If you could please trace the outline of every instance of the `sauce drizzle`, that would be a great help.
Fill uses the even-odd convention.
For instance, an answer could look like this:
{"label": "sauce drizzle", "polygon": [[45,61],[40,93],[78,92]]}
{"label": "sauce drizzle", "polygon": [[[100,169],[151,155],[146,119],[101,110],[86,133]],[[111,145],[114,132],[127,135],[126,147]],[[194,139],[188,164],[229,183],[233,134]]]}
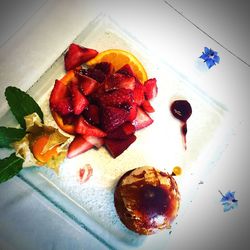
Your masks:
{"label": "sauce drizzle", "polygon": [[170,110],[173,116],[181,122],[181,133],[183,137],[185,151],[187,148],[186,143],[187,125],[187,121],[191,115],[192,113],[192,108],[189,102],[185,100],[176,100],[171,104],[170,109]]}

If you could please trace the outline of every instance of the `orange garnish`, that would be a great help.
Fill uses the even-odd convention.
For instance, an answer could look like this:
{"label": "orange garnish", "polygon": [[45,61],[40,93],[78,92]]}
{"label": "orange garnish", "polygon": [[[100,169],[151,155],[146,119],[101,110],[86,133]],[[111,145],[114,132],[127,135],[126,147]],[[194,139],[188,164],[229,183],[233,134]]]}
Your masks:
{"label": "orange garnish", "polygon": [[53,117],[59,128],[60,128],[65,132],[69,134],[75,134],[75,125],[71,124],[68,124],[64,123],[62,116],[60,116],[57,112],[53,111],[51,111],[51,113]]}
{"label": "orange garnish", "polygon": [[87,66],[92,66],[98,63],[103,62],[107,62],[112,64],[116,72],[118,70],[126,64],[129,64],[135,74],[139,80],[143,83],[148,79],[146,71],[140,61],[132,54],[130,52],[118,49],[109,49],[111,50],[107,50],[100,53],[95,57],[87,62]]}
{"label": "orange garnish", "polygon": [[52,148],[43,153],[43,150],[46,145],[47,144],[49,139],[49,135],[43,135],[39,137],[32,143],[32,152],[34,156],[39,162],[43,163],[47,163],[52,157],[56,157],[58,155],[57,148],[59,146],[55,146]]}
{"label": "orange garnish", "polygon": [[60,80],[62,82],[66,85],[70,83],[73,79],[75,76],[75,74],[73,70],[71,70],[67,72]]}

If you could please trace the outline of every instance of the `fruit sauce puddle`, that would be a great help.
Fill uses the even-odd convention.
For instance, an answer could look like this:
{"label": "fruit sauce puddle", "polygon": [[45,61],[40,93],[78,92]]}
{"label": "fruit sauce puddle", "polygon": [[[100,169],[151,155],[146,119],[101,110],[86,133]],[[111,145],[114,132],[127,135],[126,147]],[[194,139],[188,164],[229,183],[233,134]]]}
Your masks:
{"label": "fruit sauce puddle", "polygon": [[170,109],[170,110],[174,117],[180,121],[181,123],[181,133],[183,137],[185,151],[187,148],[186,143],[187,125],[187,121],[191,115],[192,113],[192,108],[189,102],[185,100],[176,100],[171,104]]}

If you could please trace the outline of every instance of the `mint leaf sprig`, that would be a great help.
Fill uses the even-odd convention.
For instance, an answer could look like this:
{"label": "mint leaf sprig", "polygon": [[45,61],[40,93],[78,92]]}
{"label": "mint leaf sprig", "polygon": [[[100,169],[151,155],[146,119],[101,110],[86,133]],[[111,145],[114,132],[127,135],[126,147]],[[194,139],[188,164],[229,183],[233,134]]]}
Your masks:
{"label": "mint leaf sprig", "polygon": [[25,136],[26,132],[24,129],[10,128],[4,127],[0,127],[0,148],[12,148],[11,144],[22,139]]}
{"label": "mint leaf sprig", "polygon": [[[20,140],[24,137],[26,133],[25,129],[26,125],[24,117],[33,113],[37,113],[43,122],[43,113],[40,107],[32,97],[25,92],[15,87],[10,86],[6,88],[5,93],[6,99],[9,105],[11,111],[20,125],[21,127],[20,129],[14,128],[0,127],[0,148],[12,148],[11,144],[16,141]],[[16,155],[17,154],[13,153],[8,157],[0,160],[0,183],[8,180],[18,174],[22,169],[24,160]]]}
{"label": "mint leaf sprig", "polygon": [[11,86],[7,87],[5,91],[5,95],[11,111],[14,116],[24,130],[26,128],[26,124],[24,118],[25,116],[33,113],[37,113],[43,122],[43,113],[40,107],[35,101],[32,97],[25,92],[15,87]]}
{"label": "mint leaf sprig", "polygon": [[12,153],[9,157],[2,159],[0,159],[0,183],[8,180],[16,175],[22,170],[22,166],[24,161],[22,158],[17,157],[15,153]]}

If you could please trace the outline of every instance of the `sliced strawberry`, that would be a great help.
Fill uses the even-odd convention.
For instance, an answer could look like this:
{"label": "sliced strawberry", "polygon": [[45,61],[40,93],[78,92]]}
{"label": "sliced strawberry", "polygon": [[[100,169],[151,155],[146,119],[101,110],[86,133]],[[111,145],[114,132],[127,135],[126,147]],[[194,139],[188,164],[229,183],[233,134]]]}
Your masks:
{"label": "sliced strawberry", "polygon": [[106,138],[117,139],[126,139],[129,135],[134,134],[135,130],[135,126],[130,122],[126,122],[124,123],[120,126],[114,130],[112,132],[108,133]]}
{"label": "sliced strawberry", "polygon": [[102,127],[104,131],[109,132],[120,126],[122,124],[127,120],[129,113],[129,112],[123,109],[109,106],[105,107],[104,106],[101,117],[101,121]]}
{"label": "sliced strawberry", "polygon": [[91,104],[84,110],[83,114],[86,119],[90,124],[95,125],[99,125],[100,123],[100,111],[98,106],[93,104]]}
{"label": "sliced strawberry", "polygon": [[98,148],[99,148],[104,144],[104,140],[103,137],[89,136],[83,136],[85,140],[86,140],[93,145]]}
{"label": "sliced strawberry", "polygon": [[117,86],[117,88],[122,88],[127,89],[134,90],[135,86],[135,78],[133,77],[125,77],[122,82],[120,82]]}
{"label": "sliced strawberry", "polygon": [[101,83],[105,81],[106,77],[106,75],[102,70],[93,68],[90,68],[86,69],[82,69],[81,68],[80,73],[94,79],[98,82]]}
{"label": "sliced strawberry", "polygon": [[72,158],[84,152],[85,152],[93,147],[94,146],[80,135],[76,135],[74,139],[70,144],[68,149],[67,156],[68,158]]}
{"label": "sliced strawberry", "polygon": [[120,140],[106,138],[104,139],[105,145],[107,149],[114,158],[115,158],[125,151],[136,139],[136,137],[133,133],[132,135],[129,135],[126,139]]}
{"label": "sliced strawberry", "polygon": [[91,59],[95,57],[98,53],[96,50],[88,48],[83,47],[74,43],[71,43],[64,57],[65,68],[67,72],[68,71],[77,67]]}
{"label": "sliced strawberry", "polygon": [[134,90],[135,86],[135,79],[133,76],[129,76],[124,74],[116,73],[114,73],[107,78],[105,82],[105,90],[108,91],[116,89],[118,89],[122,88]]}
{"label": "sliced strawberry", "polygon": [[145,98],[149,100],[150,100],[156,97],[158,92],[157,82],[155,78],[151,78],[153,79],[148,79],[144,84],[144,90]]}
{"label": "sliced strawberry", "polygon": [[137,115],[135,119],[132,123],[135,127],[137,131],[138,130],[148,126],[152,124],[153,123],[153,119],[145,112],[139,107],[138,107],[137,111]]}
{"label": "sliced strawberry", "polygon": [[134,100],[136,104],[140,106],[143,102],[145,100],[144,91],[144,85],[143,85],[138,81],[137,80],[135,85],[134,92]]}
{"label": "sliced strawberry", "polygon": [[123,124],[122,127],[123,130],[126,135],[130,135],[134,133],[135,133],[136,129],[135,131],[135,127],[131,122],[127,122]]}
{"label": "sliced strawberry", "polygon": [[62,82],[60,80],[56,80],[53,88],[51,93],[49,101],[50,101],[50,106],[53,111],[56,107],[59,102],[60,104],[61,99],[67,97],[69,95],[69,91],[67,86]]}
{"label": "sliced strawberry", "polygon": [[106,93],[105,89],[105,85],[106,84],[103,83],[99,84],[98,88],[90,95],[90,98],[94,101],[98,101],[99,98]]}
{"label": "sliced strawberry", "polygon": [[129,115],[127,121],[131,121],[131,122],[136,118],[137,114],[137,104],[135,103],[130,107],[129,111]]}
{"label": "sliced strawberry", "polygon": [[105,62],[100,62],[102,63],[97,63],[94,67],[95,69],[100,70],[107,76],[113,73],[114,69],[113,65],[111,63]]}
{"label": "sliced strawberry", "polygon": [[65,124],[71,125],[75,124],[76,120],[77,122],[78,116],[73,114],[74,113],[69,113],[71,114],[65,115],[62,117],[64,125]]}
{"label": "sliced strawberry", "polygon": [[133,71],[133,70],[129,64],[126,64],[115,73],[118,73],[123,74],[129,76],[134,76],[135,78],[135,75]]}
{"label": "sliced strawberry", "polygon": [[75,125],[75,132],[78,134],[94,136],[99,137],[103,137],[107,134],[98,128],[90,124],[81,116],[80,116],[77,121]]}
{"label": "sliced strawberry", "polygon": [[110,74],[113,73],[114,69],[112,65],[113,64],[111,64],[107,62],[102,62],[95,65],[96,66],[86,69],[82,69],[80,70],[80,74],[87,76],[95,80],[99,83],[103,83]]}
{"label": "sliced strawberry", "polygon": [[98,88],[100,84],[94,79],[85,75],[81,74],[80,75],[77,71],[76,74],[76,75],[79,80],[79,88],[84,95],[86,96],[91,94]]}
{"label": "sliced strawberry", "polygon": [[84,109],[88,106],[89,102],[85,96],[79,91],[78,86],[77,84],[71,82],[70,87],[72,97],[73,111],[75,115],[77,115],[81,114]]}
{"label": "sliced strawberry", "polygon": [[54,111],[55,111],[61,115],[64,116],[71,114],[73,111],[73,109],[72,100],[68,97],[61,99],[59,103],[57,104],[55,108],[51,109]]}
{"label": "sliced strawberry", "polygon": [[149,100],[144,100],[144,103],[143,101],[142,106],[143,110],[147,112],[147,113],[151,113],[155,112],[155,111]]}
{"label": "sliced strawberry", "polygon": [[107,92],[99,96],[98,96],[97,100],[99,104],[100,105],[104,106],[123,107],[128,107],[132,105],[133,103],[133,91],[129,89],[119,89],[108,92]]}

